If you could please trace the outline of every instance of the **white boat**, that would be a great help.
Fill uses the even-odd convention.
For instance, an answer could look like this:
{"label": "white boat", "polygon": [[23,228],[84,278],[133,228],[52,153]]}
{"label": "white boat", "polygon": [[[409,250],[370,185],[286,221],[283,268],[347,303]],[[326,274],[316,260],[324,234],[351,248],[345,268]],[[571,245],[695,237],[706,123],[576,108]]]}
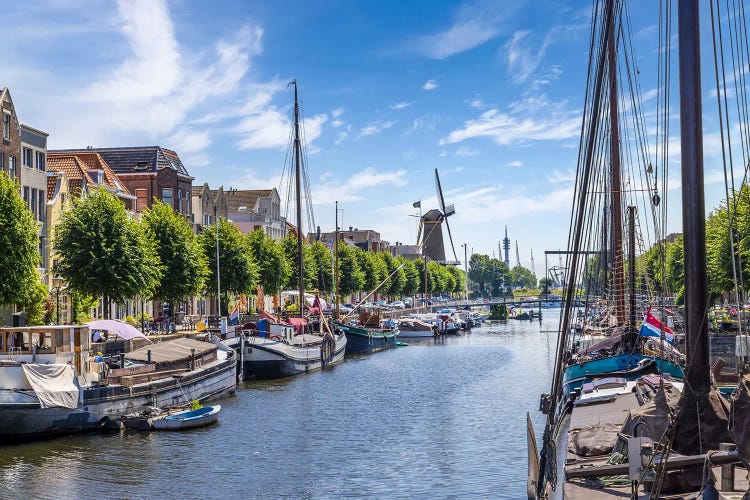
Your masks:
{"label": "white boat", "polygon": [[238,352],[243,373],[243,379],[274,379],[312,371],[340,362],[344,359],[346,344],[346,335],[342,332],[319,334],[306,333],[297,335],[293,326],[271,323],[269,332],[262,332],[245,330],[239,335],[232,333],[222,343]]}
{"label": "white boat", "polygon": [[234,392],[236,387],[236,357],[233,352],[210,343],[184,338],[149,345],[123,355],[126,367],[111,369],[91,356],[90,335],[88,325],[72,326],[49,326],[14,328],[0,328],[0,443],[92,430],[111,424],[119,426],[121,417],[145,406],[167,407],[182,404],[187,400],[204,401]]}
{"label": "white boat", "polygon": [[398,338],[420,338],[433,337],[435,329],[433,325],[416,318],[404,318],[397,321],[398,331]]}
{"label": "white boat", "polygon": [[214,405],[192,410],[184,411],[153,419],[152,424],[154,430],[170,431],[185,430],[206,426],[216,422],[222,405]]}
{"label": "white boat", "polygon": [[[249,331],[224,340],[224,344],[239,351],[244,380],[250,378],[261,379],[278,378],[315,370],[343,361],[347,341],[345,333],[334,329],[332,325],[328,325],[322,315],[323,303],[316,294],[314,303],[309,307],[310,314],[318,317],[321,325],[319,333],[309,332],[305,317],[304,280],[300,279],[298,290],[298,311],[301,317],[290,318],[284,323],[264,312],[264,317],[272,321],[269,328],[254,335]],[[301,156],[305,156],[302,150],[297,85],[295,79],[290,85],[294,86],[294,100],[293,153],[296,184],[297,233],[298,249],[298,277],[304,277],[304,262],[301,253],[303,243],[302,218],[301,194],[305,186],[300,181],[303,176],[300,161]]]}

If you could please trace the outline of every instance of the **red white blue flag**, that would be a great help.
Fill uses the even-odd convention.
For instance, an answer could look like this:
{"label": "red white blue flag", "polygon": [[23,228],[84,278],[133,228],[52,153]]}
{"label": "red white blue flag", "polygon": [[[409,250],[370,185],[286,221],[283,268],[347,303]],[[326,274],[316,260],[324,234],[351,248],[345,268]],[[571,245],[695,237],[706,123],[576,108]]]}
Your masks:
{"label": "red white blue flag", "polygon": [[649,307],[644,317],[644,321],[639,332],[639,336],[660,338],[663,330],[665,339],[669,342],[673,342],[675,333],[666,325],[650,313],[651,308]]}

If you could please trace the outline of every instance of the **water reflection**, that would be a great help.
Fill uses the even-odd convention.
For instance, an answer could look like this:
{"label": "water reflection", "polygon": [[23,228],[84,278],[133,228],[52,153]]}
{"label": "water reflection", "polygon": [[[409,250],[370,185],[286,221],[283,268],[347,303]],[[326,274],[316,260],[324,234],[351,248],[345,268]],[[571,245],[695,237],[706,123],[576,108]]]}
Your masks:
{"label": "water reflection", "polygon": [[526,460],[525,413],[530,410],[539,436],[544,420],[537,410],[539,393],[548,391],[556,334],[547,332],[557,327],[557,318],[549,313],[542,323],[514,321],[489,324],[467,335],[409,342],[409,346],[354,359],[328,370],[289,379],[244,384],[236,397],[222,401],[223,409],[218,426],[182,433],[135,433],[93,434],[0,448],[0,479],[4,496],[63,497],[270,497],[316,498],[346,496],[402,498],[433,496],[521,498],[525,490]]}

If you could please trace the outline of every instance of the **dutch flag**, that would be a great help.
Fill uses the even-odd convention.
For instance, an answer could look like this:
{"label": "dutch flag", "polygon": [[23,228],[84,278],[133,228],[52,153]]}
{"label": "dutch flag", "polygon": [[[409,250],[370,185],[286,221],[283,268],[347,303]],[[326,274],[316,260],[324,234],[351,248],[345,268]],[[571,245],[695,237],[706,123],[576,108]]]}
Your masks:
{"label": "dutch flag", "polygon": [[229,319],[229,324],[238,324],[239,322],[239,306],[236,306],[232,313],[230,314]]}
{"label": "dutch flag", "polygon": [[663,329],[665,339],[671,343],[673,342],[675,333],[666,325],[650,313],[651,308],[649,307],[644,317],[644,321],[639,331],[639,336],[660,338]]}

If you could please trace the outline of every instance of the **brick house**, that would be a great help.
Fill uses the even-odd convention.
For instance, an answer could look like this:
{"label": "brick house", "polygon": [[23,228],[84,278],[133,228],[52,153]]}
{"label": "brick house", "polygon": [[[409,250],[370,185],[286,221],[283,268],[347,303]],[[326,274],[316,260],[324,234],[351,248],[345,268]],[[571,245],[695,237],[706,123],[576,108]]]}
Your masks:
{"label": "brick house", "polygon": [[154,198],[170,204],[176,211],[192,222],[191,190],[193,178],[188,173],[176,152],[159,146],[149,146],[145,147],[89,148],[82,150],[60,150],[53,153],[98,153],[104,160],[136,199],[135,212],[140,213],[151,206]]}

